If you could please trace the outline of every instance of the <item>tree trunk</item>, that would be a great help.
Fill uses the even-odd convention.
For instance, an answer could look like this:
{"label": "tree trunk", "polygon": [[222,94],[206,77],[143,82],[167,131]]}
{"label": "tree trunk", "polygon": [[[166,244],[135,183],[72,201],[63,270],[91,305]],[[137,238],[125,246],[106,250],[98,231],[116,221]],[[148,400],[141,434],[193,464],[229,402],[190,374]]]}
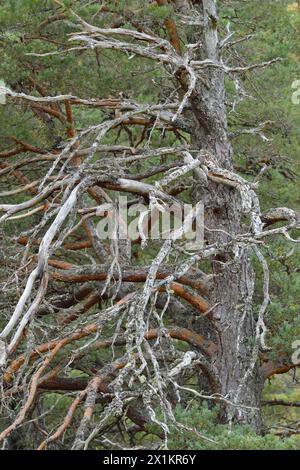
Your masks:
{"label": "tree trunk", "polygon": [[[250,424],[259,433],[262,428],[260,405],[262,382],[257,365],[251,366],[253,346],[255,335],[255,323],[252,310],[253,306],[254,274],[247,250],[243,249],[239,253],[227,252],[212,261],[212,272],[215,276],[211,296],[211,305],[216,305],[213,312],[213,325],[219,344],[219,356],[215,364],[220,382],[221,393],[238,406],[225,406],[221,417],[227,421],[235,420],[240,423]],[[231,170],[233,165],[232,150],[228,137],[227,126],[224,73],[220,69],[208,67],[198,81],[197,88],[192,97],[192,113],[196,122],[192,139],[196,147],[211,154],[220,168]],[[231,236],[242,233],[242,215],[241,198],[236,190],[210,181],[204,188],[203,183],[195,184],[193,192],[194,202],[201,200],[204,202],[205,214],[206,239],[208,243],[223,243],[229,241]],[[197,60],[210,59],[219,63],[219,43],[217,29],[218,20],[216,10],[216,2],[212,0],[194,1],[195,6],[203,18],[203,27],[198,37],[192,38],[200,44]],[[214,229],[220,230],[214,233]]]}

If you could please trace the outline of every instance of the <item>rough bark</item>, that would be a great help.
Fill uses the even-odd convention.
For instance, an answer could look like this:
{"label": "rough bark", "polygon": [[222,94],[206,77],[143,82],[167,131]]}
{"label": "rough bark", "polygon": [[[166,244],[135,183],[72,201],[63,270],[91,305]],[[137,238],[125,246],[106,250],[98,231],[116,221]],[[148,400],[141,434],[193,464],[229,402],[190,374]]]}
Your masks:
{"label": "rough bark", "polygon": [[[234,402],[257,409],[226,406],[223,410],[223,420],[230,420],[234,418],[237,422],[251,424],[259,433],[262,428],[260,405],[262,386],[262,381],[256,363],[251,374],[248,373],[252,357],[253,345],[250,340],[255,338],[255,322],[253,317],[252,304],[254,285],[254,274],[247,249],[239,253],[227,252],[212,261],[212,271],[215,275],[210,300],[211,305],[218,304],[214,310],[214,328],[218,331],[219,355],[216,364],[221,386],[221,393]],[[191,99],[195,125],[192,141],[199,149],[210,152],[217,161],[219,167],[230,170],[233,166],[232,148],[228,138],[226,108],[224,74],[221,70],[211,67],[206,71],[205,82],[199,81]],[[224,243],[230,239],[228,235],[233,236],[243,232],[241,222],[242,214],[240,195],[231,188],[210,181],[205,188],[201,182],[195,185],[193,195],[195,202],[203,199],[205,206],[206,239],[208,243]],[[217,30],[217,16],[215,0],[202,0],[195,5],[203,18],[203,29],[195,40],[202,44],[198,51],[199,60],[210,59],[219,63],[219,42]],[[213,233],[214,229],[223,230]]]}

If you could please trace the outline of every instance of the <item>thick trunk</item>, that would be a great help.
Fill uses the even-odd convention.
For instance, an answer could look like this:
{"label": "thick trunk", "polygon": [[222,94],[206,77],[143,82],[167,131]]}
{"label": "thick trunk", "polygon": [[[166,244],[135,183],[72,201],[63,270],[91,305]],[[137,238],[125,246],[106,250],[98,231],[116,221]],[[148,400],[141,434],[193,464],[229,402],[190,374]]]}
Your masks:
{"label": "thick trunk", "polygon": [[[219,356],[216,361],[215,365],[220,382],[221,393],[238,406],[226,406],[223,411],[223,418],[228,421],[235,420],[240,423],[248,423],[260,432],[262,425],[260,406],[262,384],[257,365],[251,364],[252,359],[253,343],[255,336],[255,322],[253,317],[252,304],[254,284],[254,275],[247,250],[237,253],[227,252],[212,261],[212,268],[215,278],[210,300],[213,305],[217,304],[214,310],[212,330],[219,341]],[[195,121],[193,140],[194,145],[201,150],[207,150],[213,157],[219,167],[232,170],[232,149],[228,139],[225,98],[224,72],[212,67],[206,69],[198,83],[197,89],[192,98],[192,111]],[[210,243],[218,242],[223,243],[242,231],[242,210],[240,196],[237,190],[211,182],[204,188],[202,183],[196,184],[193,193],[195,201],[203,200],[205,207],[206,240]],[[196,39],[200,44],[198,58],[202,60],[208,58],[215,61],[219,61],[216,6],[214,0],[204,0],[193,3],[203,17],[203,29]]]}

